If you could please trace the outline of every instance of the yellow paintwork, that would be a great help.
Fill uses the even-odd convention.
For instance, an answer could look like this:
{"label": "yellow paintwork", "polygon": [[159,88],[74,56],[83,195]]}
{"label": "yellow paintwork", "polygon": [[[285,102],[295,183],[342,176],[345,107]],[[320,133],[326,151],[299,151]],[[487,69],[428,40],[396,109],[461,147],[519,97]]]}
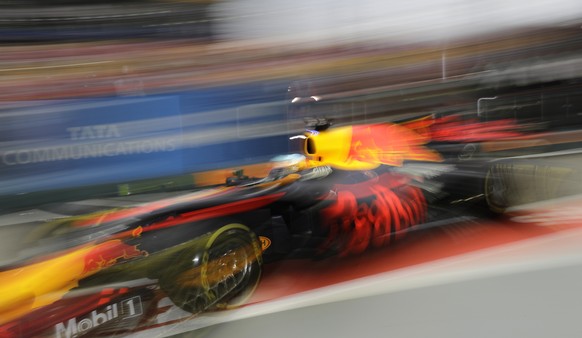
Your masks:
{"label": "yellow paintwork", "polygon": [[[352,144],[352,139],[353,127],[347,126],[324,131],[314,134],[308,135],[308,142],[305,142],[305,146],[304,151],[311,160],[310,165],[315,166],[319,163],[319,165],[326,164],[340,169],[353,170],[369,170],[378,167],[380,163],[374,163],[350,160],[350,151]],[[309,141],[313,147],[309,153],[307,148]]]}
{"label": "yellow paintwork", "polygon": [[87,270],[85,264],[87,255],[100,245],[87,245],[56,257],[7,271],[0,272],[0,325],[13,320],[31,311],[52,303],[60,299],[69,291],[78,285],[79,280],[95,273],[101,269]]}
{"label": "yellow paintwork", "polygon": [[442,161],[440,154],[424,146],[429,140],[425,134],[409,127],[390,123],[381,124],[352,126],[346,126],[308,134],[304,146],[304,152],[309,158],[310,164],[315,166],[318,161],[322,165],[329,165],[336,168],[346,170],[372,170],[382,165],[401,166],[406,160],[419,161],[430,161],[435,162]]}

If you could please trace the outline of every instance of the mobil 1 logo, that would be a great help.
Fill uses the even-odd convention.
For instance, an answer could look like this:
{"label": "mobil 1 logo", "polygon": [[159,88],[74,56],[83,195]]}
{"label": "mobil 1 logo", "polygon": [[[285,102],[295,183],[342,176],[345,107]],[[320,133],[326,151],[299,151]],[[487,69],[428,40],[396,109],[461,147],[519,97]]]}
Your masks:
{"label": "mobil 1 logo", "polygon": [[67,321],[59,323],[55,325],[55,334],[57,338],[73,338],[81,336],[95,329],[106,327],[110,323],[118,323],[122,320],[143,315],[143,307],[141,299],[138,295],[137,296],[107,305],[91,312],[83,316],[71,318]]}

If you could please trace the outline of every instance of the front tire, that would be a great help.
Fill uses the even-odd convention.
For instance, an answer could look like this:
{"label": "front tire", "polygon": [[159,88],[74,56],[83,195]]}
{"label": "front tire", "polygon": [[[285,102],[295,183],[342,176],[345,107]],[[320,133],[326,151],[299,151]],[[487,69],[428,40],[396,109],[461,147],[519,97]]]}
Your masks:
{"label": "front tire", "polygon": [[210,310],[230,308],[242,305],[253,293],[260,279],[262,259],[259,240],[248,228],[240,224],[232,223],[222,227],[213,233],[208,240],[203,250],[199,248],[185,249],[179,254],[177,263],[179,267],[172,267],[160,280],[160,284],[174,304],[186,311],[194,313]]}

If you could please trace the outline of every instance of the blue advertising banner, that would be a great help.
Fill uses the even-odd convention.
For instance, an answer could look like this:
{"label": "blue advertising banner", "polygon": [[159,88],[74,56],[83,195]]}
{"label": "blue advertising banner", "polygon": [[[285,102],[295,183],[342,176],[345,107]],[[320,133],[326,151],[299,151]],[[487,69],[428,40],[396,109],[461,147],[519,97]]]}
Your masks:
{"label": "blue advertising banner", "polygon": [[284,105],[280,102],[273,102],[269,103],[249,105],[205,112],[199,112],[183,115],[183,126],[184,166],[187,170],[194,171],[208,170],[267,161],[273,157],[288,152],[288,142]]}
{"label": "blue advertising banner", "polygon": [[30,111],[16,111],[0,114],[0,172],[2,179],[0,193],[22,193],[39,190],[98,184],[175,174],[182,171],[181,140],[181,117],[178,97],[173,96],[146,98],[123,98],[61,102]]}
{"label": "blue advertising banner", "polygon": [[200,89],[180,93],[180,104],[183,116],[184,169],[189,172],[202,171],[267,161],[271,158],[288,151],[288,139],[286,133],[286,96],[289,81],[282,79],[277,80],[247,83]]}
{"label": "blue advertising banner", "polygon": [[270,83],[253,83],[193,90],[164,95],[121,97],[46,102],[0,112],[0,196],[104,184],[126,183],[137,180],[187,174],[199,171],[263,162],[288,150],[285,89],[281,81]]}

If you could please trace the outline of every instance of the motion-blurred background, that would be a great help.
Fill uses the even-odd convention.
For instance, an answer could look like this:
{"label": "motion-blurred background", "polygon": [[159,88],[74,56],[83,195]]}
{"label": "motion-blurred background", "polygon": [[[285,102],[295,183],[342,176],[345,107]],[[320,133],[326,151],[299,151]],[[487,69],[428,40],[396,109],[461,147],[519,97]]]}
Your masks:
{"label": "motion-blurred background", "polygon": [[355,1],[171,0],[130,1],[25,0],[0,2],[0,195],[5,197],[3,208],[39,202],[44,196],[70,198],[95,194],[125,194],[158,189],[171,189],[220,183],[210,175],[193,177],[191,173],[241,166],[254,166],[277,154],[293,151],[287,137],[301,131],[304,117],[325,116],[337,124],[406,119],[431,114],[436,116],[456,113],[486,121],[512,117],[538,132],[576,129],[582,118],[578,83],[582,71],[581,48],[582,8],[576,0],[546,1],[456,1],[452,0],[393,2],[374,0]]}

